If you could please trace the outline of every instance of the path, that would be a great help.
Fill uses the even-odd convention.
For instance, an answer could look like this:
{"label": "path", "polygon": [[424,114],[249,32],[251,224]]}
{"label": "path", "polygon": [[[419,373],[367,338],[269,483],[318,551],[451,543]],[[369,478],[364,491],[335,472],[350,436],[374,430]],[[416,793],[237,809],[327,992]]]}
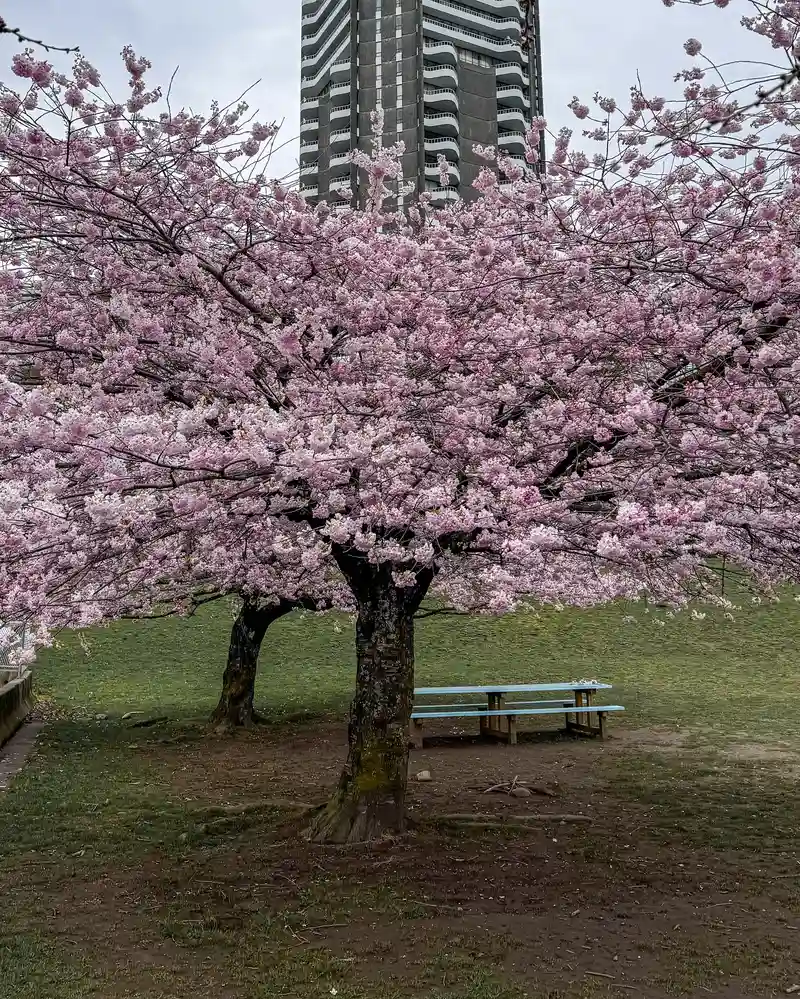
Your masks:
{"label": "path", "polygon": [[21,770],[27,759],[32,752],[39,734],[44,726],[44,722],[34,721],[23,724],[15,734],[0,750],[0,792],[7,790],[14,776]]}

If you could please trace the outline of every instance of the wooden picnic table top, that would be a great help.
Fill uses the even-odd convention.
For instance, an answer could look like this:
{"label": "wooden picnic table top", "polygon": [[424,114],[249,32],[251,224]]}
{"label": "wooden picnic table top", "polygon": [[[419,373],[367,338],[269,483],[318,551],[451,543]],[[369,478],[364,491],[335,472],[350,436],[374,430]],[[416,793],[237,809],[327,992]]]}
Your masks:
{"label": "wooden picnic table top", "polygon": [[423,687],[415,688],[413,695],[417,696],[484,693],[482,694],[498,694],[532,692],[561,691],[582,691],[611,689],[611,684],[599,682],[558,682],[554,683],[520,684],[499,683],[495,684],[474,686]]}

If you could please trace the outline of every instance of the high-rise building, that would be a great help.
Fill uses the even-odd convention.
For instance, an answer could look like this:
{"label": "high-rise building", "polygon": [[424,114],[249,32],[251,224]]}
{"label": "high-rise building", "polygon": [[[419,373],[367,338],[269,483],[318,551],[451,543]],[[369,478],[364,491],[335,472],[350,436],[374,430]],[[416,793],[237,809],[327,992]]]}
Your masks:
{"label": "high-rise building", "polygon": [[[302,53],[300,186],[306,198],[335,201],[359,196],[357,174],[347,155],[354,148],[369,149],[372,136],[370,114],[380,105],[384,114],[383,141],[387,146],[403,139],[402,178],[408,201],[421,190],[432,190],[435,204],[476,193],[469,188],[484,163],[473,151],[474,144],[491,145],[523,160],[525,132],[532,116],[542,114],[542,98],[538,0],[304,0],[302,7]],[[441,187],[438,154],[447,157],[450,186]]]}

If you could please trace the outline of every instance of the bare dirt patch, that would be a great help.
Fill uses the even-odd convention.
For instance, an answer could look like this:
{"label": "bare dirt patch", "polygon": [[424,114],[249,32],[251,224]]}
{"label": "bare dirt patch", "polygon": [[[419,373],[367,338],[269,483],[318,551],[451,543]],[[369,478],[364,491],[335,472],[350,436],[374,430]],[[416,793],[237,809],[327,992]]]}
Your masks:
{"label": "bare dirt patch", "polygon": [[800,753],[773,746],[751,743],[743,743],[730,746],[721,751],[723,755],[734,760],[773,763],[795,763],[800,764]]}
{"label": "bare dirt patch", "polygon": [[[419,825],[407,838],[362,849],[326,849],[300,841],[291,814],[253,813],[212,835],[194,835],[183,849],[178,844],[183,828],[175,828],[175,846],[153,852],[142,864],[92,868],[73,860],[69,873],[32,858],[25,883],[59,942],[86,955],[106,977],[105,995],[192,997],[198,989],[225,998],[339,996],[378,999],[412,996],[505,999],[638,995],[647,997],[776,995],[800,980],[800,865],[797,852],[763,854],[735,848],[716,850],[650,834],[652,808],[620,791],[620,762],[632,748],[662,745],[660,732],[604,742],[564,739],[555,734],[531,737],[515,747],[449,739],[443,733],[438,741],[412,754],[409,811]],[[157,764],[169,791],[195,808],[264,799],[322,800],[337,778],[346,747],[343,725],[290,732],[264,729],[232,740],[211,738],[170,745],[143,743],[134,750]],[[438,827],[436,817],[452,813],[584,815],[588,823],[542,821],[524,832]],[[518,798],[484,792],[490,785],[515,777],[553,792]],[[422,784],[412,778],[427,769],[433,779]]]}

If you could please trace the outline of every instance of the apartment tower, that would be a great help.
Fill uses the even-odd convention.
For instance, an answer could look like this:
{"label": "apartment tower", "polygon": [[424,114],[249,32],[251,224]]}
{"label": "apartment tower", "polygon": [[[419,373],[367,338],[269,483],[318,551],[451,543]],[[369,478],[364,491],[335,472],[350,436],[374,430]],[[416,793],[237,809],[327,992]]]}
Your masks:
{"label": "apartment tower", "polygon": [[[524,162],[524,134],[532,116],[542,114],[542,98],[538,0],[304,0],[302,7],[302,53],[300,183],[302,194],[314,202],[320,198],[334,203],[364,197],[348,155],[354,148],[369,149],[372,135],[370,115],[379,105],[385,113],[382,140],[386,146],[403,139],[402,186],[406,203],[422,190],[431,190],[435,204],[476,195],[470,187],[484,162],[472,151],[475,144],[495,146]],[[447,158],[450,184],[442,187],[437,159],[441,153]]]}

